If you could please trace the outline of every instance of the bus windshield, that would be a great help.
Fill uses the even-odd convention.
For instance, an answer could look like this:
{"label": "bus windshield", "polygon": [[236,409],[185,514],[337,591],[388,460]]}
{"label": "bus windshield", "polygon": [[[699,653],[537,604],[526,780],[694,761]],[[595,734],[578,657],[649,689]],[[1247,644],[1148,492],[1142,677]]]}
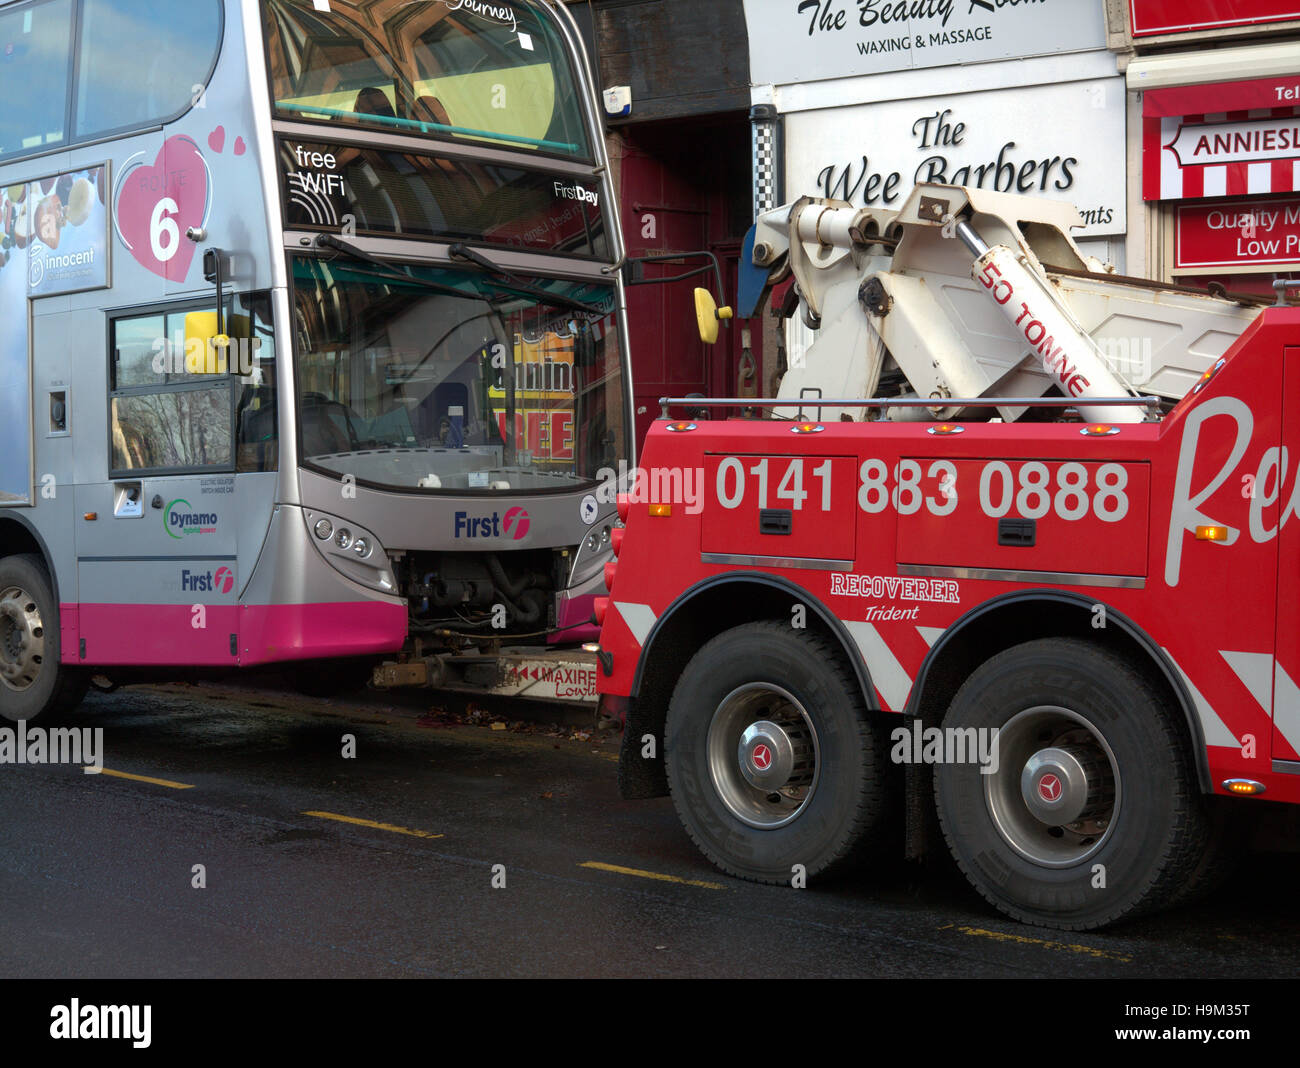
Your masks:
{"label": "bus windshield", "polygon": [[321,259],[301,255],[293,263],[301,458],[308,466],[383,488],[476,492],[564,489],[596,481],[602,468],[613,468],[626,456],[625,391],[614,286],[500,277],[481,271],[418,267],[384,269],[353,258]]}
{"label": "bus windshield", "polygon": [[521,0],[264,0],[274,106],[279,117],[357,125],[400,133],[464,140],[581,159],[593,158],[577,94],[577,84],[561,35],[546,16]]}

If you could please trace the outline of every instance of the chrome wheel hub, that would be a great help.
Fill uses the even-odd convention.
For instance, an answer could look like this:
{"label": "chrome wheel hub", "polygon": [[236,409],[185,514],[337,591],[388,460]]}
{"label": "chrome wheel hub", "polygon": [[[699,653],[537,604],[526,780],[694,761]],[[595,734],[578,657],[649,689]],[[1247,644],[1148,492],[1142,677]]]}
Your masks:
{"label": "chrome wheel hub", "polygon": [[1102,814],[1108,800],[1113,800],[1113,785],[1109,781],[1109,769],[1096,750],[1083,745],[1044,748],[1033,754],[1025,764],[1021,774],[1021,795],[1030,813],[1041,822],[1049,826],[1065,826]]}
{"label": "chrome wheel hub", "polygon": [[43,623],[35,601],[22,588],[10,586],[0,590],[0,681],[13,690],[25,690],[33,684],[39,675],[45,652]]}
{"label": "chrome wheel hub", "polygon": [[770,830],[787,824],[805,808],[816,789],[819,770],[819,751],[816,731],[805,709],[787,690],[769,683],[750,683],[731,692],[718,704],[708,733],[707,752],[710,774],[716,792],[731,813],[747,825]]}
{"label": "chrome wheel hub", "polygon": [[738,751],[740,772],[753,788],[770,792],[796,785],[807,785],[813,764],[810,729],[802,723],[787,722],[785,726],[768,720],[759,720],[752,724],[742,733]]}
{"label": "chrome wheel hub", "polygon": [[1045,867],[1065,867],[1080,863],[1097,852],[1112,832],[1121,804],[1121,783],[1117,762],[1106,740],[1080,715],[1059,706],[1037,706],[1014,715],[999,731],[1000,771],[985,778],[985,800],[999,834],[1021,856]]}

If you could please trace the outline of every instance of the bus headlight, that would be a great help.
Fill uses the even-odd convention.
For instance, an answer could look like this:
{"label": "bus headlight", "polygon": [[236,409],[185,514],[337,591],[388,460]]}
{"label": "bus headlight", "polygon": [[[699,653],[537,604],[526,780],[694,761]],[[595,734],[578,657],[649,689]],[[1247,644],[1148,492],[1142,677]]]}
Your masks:
{"label": "bus headlight", "polygon": [[384,593],[397,594],[397,585],[388,557],[375,535],[352,522],[304,508],[303,514],[308,530],[315,536],[309,539],[321,555],[335,570],[359,584]]}
{"label": "bus headlight", "polygon": [[578,544],[570,572],[569,586],[579,586],[590,581],[598,576],[607,562],[612,559],[612,517],[607,516],[591,527],[586,535]]}

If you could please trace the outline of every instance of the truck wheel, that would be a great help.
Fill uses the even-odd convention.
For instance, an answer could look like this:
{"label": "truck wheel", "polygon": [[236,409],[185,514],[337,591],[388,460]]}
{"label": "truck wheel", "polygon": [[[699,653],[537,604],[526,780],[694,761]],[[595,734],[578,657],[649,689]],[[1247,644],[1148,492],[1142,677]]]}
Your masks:
{"label": "truck wheel", "polygon": [[17,555],[0,559],[0,716],[13,721],[32,719],[43,714],[55,714],[75,708],[84,697],[89,680],[85,672],[61,663],[59,613],[41,558],[31,555]]}
{"label": "truck wheel", "polygon": [[1070,930],[1091,930],[1169,904],[1199,863],[1211,828],[1179,723],[1147,678],[1118,656],[1078,640],[1046,639],[1021,644],[996,656],[976,670],[955,695],[943,727],[997,731],[997,769],[986,775],[977,763],[940,764],[934,769],[937,814],[953,857],[974,887],[999,910],[1021,921]]}
{"label": "truck wheel", "polygon": [[831,642],[778,620],[744,625],[722,633],[704,645],[688,663],[677,684],[667,714],[664,745],[666,772],[674,805],[689,835],[716,866],[733,875],[766,883],[790,883],[799,864],[808,877],[823,874],[866,852],[874,843],[881,816],[887,748],[872,729],[857,681]]}
{"label": "truck wheel", "polygon": [[1206,835],[1196,864],[1168,902],[1172,905],[1197,902],[1217,891],[1239,867],[1249,836],[1249,829],[1243,825],[1241,806],[1226,798],[1205,798],[1206,810]]}

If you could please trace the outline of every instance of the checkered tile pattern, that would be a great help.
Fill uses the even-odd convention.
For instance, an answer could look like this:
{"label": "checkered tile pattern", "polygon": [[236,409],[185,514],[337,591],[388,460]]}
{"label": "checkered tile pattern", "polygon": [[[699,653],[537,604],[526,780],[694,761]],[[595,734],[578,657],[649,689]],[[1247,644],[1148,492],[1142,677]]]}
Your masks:
{"label": "checkered tile pattern", "polygon": [[762,120],[752,123],[753,138],[754,217],[779,205],[780,165],[778,146],[779,121]]}

